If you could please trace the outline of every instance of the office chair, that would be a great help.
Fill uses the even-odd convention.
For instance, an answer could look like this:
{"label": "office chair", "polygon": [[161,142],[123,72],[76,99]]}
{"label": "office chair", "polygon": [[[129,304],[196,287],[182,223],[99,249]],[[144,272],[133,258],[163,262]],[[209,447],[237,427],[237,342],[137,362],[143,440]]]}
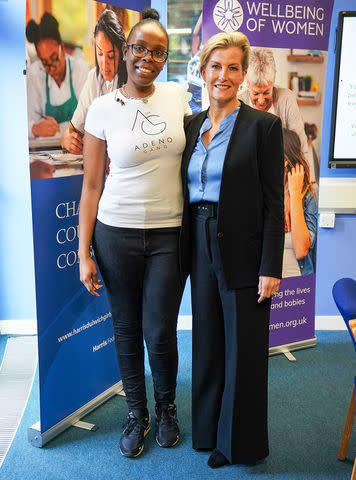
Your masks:
{"label": "office chair", "polygon": [[[345,322],[356,351],[356,281],[350,278],[344,278],[337,281],[334,285],[332,290],[333,298]],[[355,378],[350,401],[348,409],[343,433],[338,454],[338,460],[345,461],[347,450],[352,430],[355,413],[355,388],[356,376]],[[355,459],[351,476],[351,480],[356,480],[356,457]]]}

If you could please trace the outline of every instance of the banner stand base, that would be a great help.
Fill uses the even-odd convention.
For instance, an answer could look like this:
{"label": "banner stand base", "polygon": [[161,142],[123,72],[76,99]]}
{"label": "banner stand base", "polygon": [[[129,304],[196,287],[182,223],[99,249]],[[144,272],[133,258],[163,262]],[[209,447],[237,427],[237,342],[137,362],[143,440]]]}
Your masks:
{"label": "banner stand base", "polygon": [[83,424],[87,422],[80,422],[80,419],[101,405],[109,399],[120,392],[123,388],[122,381],[119,381],[101,394],[58,423],[45,432],[41,433],[40,420],[30,427],[29,427],[27,432],[28,440],[32,446],[40,448],[68,428],[75,425],[79,422]]}
{"label": "banner stand base", "polygon": [[297,360],[295,356],[288,350],[284,351],[283,353],[287,359],[291,362],[296,362]]}
{"label": "banner stand base", "polygon": [[83,429],[90,431],[96,431],[98,428],[96,424],[94,424],[82,421],[79,421],[74,424],[73,423],[73,427],[75,427]]}
{"label": "banner stand base", "polygon": [[317,338],[313,336],[313,338],[301,341],[283,345],[272,347],[269,350],[269,356],[280,354],[284,354],[290,361],[294,362],[298,360],[289,352],[302,349],[316,346],[317,342]]}

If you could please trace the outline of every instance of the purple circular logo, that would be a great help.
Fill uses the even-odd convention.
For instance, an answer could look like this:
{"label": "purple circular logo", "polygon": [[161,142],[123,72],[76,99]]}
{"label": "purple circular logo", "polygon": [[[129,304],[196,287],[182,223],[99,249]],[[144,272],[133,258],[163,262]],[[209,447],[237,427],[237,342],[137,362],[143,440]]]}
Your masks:
{"label": "purple circular logo", "polygon": [[221,30],[225,32],[233,32],[238,31],[243,22],[243,10],[241,4],[236,0],[219,0],[216,5],[213,12],[213,17],[215,25]]}

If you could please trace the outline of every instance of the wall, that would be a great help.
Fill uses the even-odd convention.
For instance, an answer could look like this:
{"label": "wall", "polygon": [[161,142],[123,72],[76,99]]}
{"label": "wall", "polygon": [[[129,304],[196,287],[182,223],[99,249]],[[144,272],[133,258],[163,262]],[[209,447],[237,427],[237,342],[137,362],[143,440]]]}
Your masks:
{"label": "wall", "polygon": [[23,71],[25,67],[25,47],[24,36],[25,14],[25,0],[0,1],[0,59],[2,67],[0,95],[0,142],[2,150],[0,184],[0,247],[1,257],[0,280],[0,331],[4,332],[4,321],[23,320],[27,322],[35,317],[34,274],[29,170],[28,163],[27,124],[25,86]]}
{"label": "wall", "polygon": [[[334,304],[331,294],[332,287],[335,281],[343,276],[356,278],[356,215],[337,215],[335,229],[318,229],[317,274],[316,315],[338,315],[339,313]],[[343,10],[356,11],[356,0],[335,0],[330,33],[328,62],[325,89],[325,96],[322,137],[321,166],[321,177],[335,178],[340,177],[356,177],[356,169],[328,169],[328,155],[330,139],[331,116],[335,63],[335,54],[334,50],[336,29],[338,18],[338,12]]]}

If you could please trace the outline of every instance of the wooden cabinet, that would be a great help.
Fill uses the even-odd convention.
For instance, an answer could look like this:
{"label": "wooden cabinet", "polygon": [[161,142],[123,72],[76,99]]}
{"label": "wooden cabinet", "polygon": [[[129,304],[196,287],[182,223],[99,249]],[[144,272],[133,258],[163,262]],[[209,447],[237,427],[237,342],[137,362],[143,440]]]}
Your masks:
{"label": "wooden cabinet", "polygon": [[[294,54],[292,53],[286,57],[289,62],[300,63],[320,64],[324,63],[324,55],[315,56],[304,54]],[[317,96],[314,98],[303,97],[297,96],[297,101],[298,105],[303,106],[319,106],[321,103],[321,95],[319,91]],[[288,72],[288,85],[291,86],[291,77],[296,74],[298,75],[297,72]]]}
{"label": "wooden cabinet", "polygon": [[287,56],[288,61],[293,62],[313,63],[317,63],[322,64],[324,61],[324,56],[320,55],[321,56],[303,55],[296,55],[292,54]]}

